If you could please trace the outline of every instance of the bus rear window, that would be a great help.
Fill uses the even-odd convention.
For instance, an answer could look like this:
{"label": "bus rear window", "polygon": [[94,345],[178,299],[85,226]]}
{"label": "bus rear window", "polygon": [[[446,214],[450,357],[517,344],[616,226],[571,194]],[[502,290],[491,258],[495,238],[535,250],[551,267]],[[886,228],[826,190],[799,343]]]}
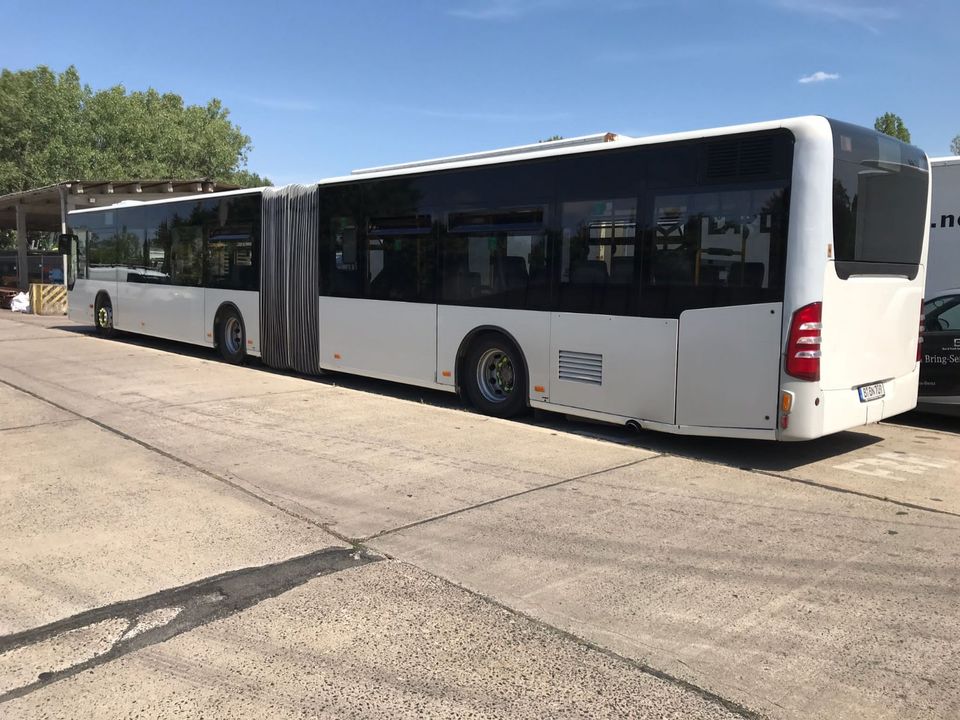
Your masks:
{"label": "bus rear window", "polygon": [[917,276],[925,228],[929,173],[926,158],[919,149],[882,134],[831,120],[834,142],[833,208],[834,242],[837,274],[844,279],[853,275],[905,275],[911,279]]}

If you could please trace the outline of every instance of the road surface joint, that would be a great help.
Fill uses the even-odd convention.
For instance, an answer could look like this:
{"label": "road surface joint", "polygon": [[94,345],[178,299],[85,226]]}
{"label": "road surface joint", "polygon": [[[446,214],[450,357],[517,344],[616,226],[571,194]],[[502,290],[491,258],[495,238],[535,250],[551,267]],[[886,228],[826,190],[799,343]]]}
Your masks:
{"label": "road surface joint", "polygon": [[[441,582],[457,590],[464,592],[509,614],[562,639],[607,657],[682,689],[693,693],[747,720],[762,720],[765,716],[747,707],[691,682],[672,675],[640,661],[620,654],[610,649],[536,618],[501,602],[490,596],[442,576],[430,572],[401,560],[405,564],[427,573]],[[647,458],[624,466],[634,465],[651,458]],[[596,475],[606,471],[599,471],[588,475]]]}
{"label": "road surface joint", "polygon": [[644,458],[597,470],[520,491],[454,510],[434,516],[382,531],[359,540],[358,542],[366,543],[389,535],[446,519],[455,516],[504,502],[537,492],[548,490],[567,484],[593,477],[617,470],[633,467],[650,460],[657,459],[660,455],[651,455]]}

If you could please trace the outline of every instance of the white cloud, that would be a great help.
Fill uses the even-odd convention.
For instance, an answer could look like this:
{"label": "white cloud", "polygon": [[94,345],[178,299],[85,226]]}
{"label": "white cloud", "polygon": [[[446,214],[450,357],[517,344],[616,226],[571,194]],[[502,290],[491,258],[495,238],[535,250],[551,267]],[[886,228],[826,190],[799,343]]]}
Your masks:
{"label": "white cloud", "polygon": [[897,20],[901,14],[897,9],[882,5],[865,5],[857,1],[841,0],[776,0],[776,5],[786,10],[852,23],[865,28],[874,33],[879,33],[878,22]]}
{"label": "white cloud", "polygon": [[307,100],[244,95],[236,95],[235,97],[240,100],[246,102],[273,110],[303,112],[309,112],[318,110],[319,106],[315,103]]}
{"label": "white cloud", "polygon": [[569,119],[571,114],[567,112],[545,113],[503,113],[464,111],[453,109],[435,109],[423,107],[389,106],[392,111],[401,112],[433,118],[455,120],[461,120],[485,122],[516,123],[531,123],[554,122]]}
{"label": "white cloud", "polygon": [[675,4],[681,0],[460,0],[467,3],[444,11],[447,15],[465,20],[480,21],[505,22],[540,13],[547,14],[559,11],[593,11],[602,10],[611,12],[628,13],[657,6]]}
{"label": "white cloud", "polygon": [[464,7],[452,9],[447,11],[449,15],[467,20],[494,21],[512,20],[520,17],[547,3],[527,0],[490,0],[482,4],[476,4],[471,7]]}
{"label": "white cloud", "polygon": [[818,71],[798,79],[799,84],[818,83],[840,79],[840,73],[830,73],[822,71]]}

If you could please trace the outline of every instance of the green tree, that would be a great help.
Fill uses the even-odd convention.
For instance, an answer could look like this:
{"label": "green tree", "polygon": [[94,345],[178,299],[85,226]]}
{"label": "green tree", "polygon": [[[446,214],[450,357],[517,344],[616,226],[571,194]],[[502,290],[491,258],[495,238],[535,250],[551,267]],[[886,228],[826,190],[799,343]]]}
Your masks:
{"label": "green tree", "polygon": [[185,105],[180,95],[149,90],[129,92],[121,85],[95,92],[81,82],[78,71],[72,66],[58,75],[43,65],[34,69],[14,72],[4,69],[0,75],[0,195],[69,179],[207,178],[246,186],[267,185],[271,182],[246,168],[252,140],[230,121],[229,112],[218,99],[212,99],[204,105]]}
{"label": "green tree", "polygon": [[960,135],[956,135],[953,139],[951,143],[951,153],[954,155],[960,155]]}
{"label": "green tree", "polygon": [[553,135],[549,137],[544,139],[538,140],[538,143],[543,143],[556,141],[564,139],[564,137],[560,135]]}
{"label": "green tree", "polygon": [[909,131],[902,120],[898,115],[888,112],[876,118],[874,125],[875,130],[893,137],[908,143],[911,141],[911,136]]}

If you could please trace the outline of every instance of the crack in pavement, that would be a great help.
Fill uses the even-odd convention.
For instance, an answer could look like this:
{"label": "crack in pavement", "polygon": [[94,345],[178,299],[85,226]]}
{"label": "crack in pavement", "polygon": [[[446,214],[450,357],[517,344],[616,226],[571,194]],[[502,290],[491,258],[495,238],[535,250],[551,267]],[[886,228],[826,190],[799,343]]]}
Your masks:
{"label": "crack in pavement", "polygon": [[29,694],[45,686],[114,660],[129,653],[167,640],[175,636],[242,611],[266,599],[278,596],[303,584],[315,577],[331,574],[382,560],[380,556],[353,548],[332,547],[276,563],[228,572],[150,595],[97,608],[42,626],[0,637],[0,666],[18,650],[26,649],[111,620],[126,620],[125,629],[107,650],[65,667],[39,673],[35,681],[5,690],[0,687],[0,704]]}
{"label": "crack in pavement", "polygon": [[659,455],[650,456],[618,465],[600,469],[572,477],[561,479],[551,483],[537,486],[468,506],[385,530],[361,539],[357,542],[364,543],[427,524],[436,522],[450,517],[469,512],[529,494],[558,487],[562,485],[593,477],[617,470],[635,466],[650,460],[656,459]]}
{"label": "crack in pavement", "polygon": [[80,337],[82,336],[67,335],[62,336],[56,336],[52,337],[46,336],[33,337],[15,338],[6,338],[0,339],[0,342],[20,342],[43,341],[49,341],[67,339],[72,339],[75,337]]}
{"label": "crack in pavement", "polygon": [[16,426],[4,427],[0,427],[0,432],[7,432],[30,429],[44,426],[64,424],[79,422],[82,419],[74,417],[66,419],[42,422]]}

